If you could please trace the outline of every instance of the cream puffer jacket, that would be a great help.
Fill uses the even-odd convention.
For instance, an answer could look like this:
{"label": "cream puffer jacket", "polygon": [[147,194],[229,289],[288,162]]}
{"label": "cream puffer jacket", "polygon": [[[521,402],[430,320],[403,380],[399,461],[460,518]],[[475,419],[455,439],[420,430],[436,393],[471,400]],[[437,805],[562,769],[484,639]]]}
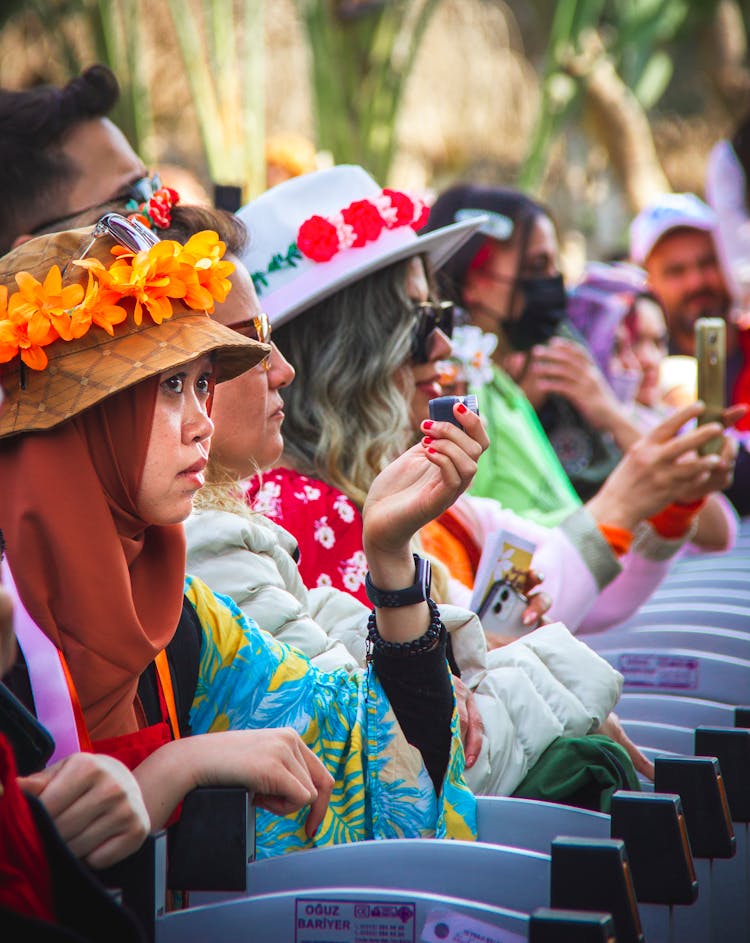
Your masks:
{"label": "cream puffer jacket", "polygon": [[[500,649],[488,651],[481,625],[475,614],[455,606],[441,605],[441,617],[451,635],[453,649],[463,680],[475,694],[484,725],[483,745],[475,765],[465,773],[468,785],[479,795],[507,795],[512,793],[549,744],[559,736],[582,736],[598,728],[620,696],[622,677],[560,623],[549,624]],[[307,590],[301,581],[295,560],[296,544],[290,533],[260,515],[247,516],[221,511],[195,511],[186,523],[188,546],[188,572],[202,578],[213,590],[227,595],[262,628],[305,653],[316,667],[325,670],[341,667],[351,671],[364,665],[366,625],[369,611],[350,595],[329,587]]]}

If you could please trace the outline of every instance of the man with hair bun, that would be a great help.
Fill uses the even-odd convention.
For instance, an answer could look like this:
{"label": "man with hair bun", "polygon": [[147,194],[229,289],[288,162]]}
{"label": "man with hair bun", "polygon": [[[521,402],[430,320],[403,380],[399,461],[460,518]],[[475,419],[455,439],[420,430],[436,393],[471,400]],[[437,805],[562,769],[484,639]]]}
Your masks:
{"label": "man with hair bun", "polygon": [[0,186],[0,255],[38,234],[71,228],[81,224],[80,215],[94,210],[107,211],[110,203],[121,204],[132,196],[140,203],[151,195],[153,189],[144,164],[132,149],[121,131],[106,117],[118,100],[119,88],[116,77],[105,65],[93,65],[61,88],[49,85],[20,91],[0,90]]}

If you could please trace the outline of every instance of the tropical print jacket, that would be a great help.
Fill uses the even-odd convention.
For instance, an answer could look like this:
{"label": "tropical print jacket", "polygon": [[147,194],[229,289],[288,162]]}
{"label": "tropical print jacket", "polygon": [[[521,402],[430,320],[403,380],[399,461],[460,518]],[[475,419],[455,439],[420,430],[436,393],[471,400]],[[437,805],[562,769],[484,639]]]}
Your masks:
{"label": "tropical print jacket", "polygon": [[293,727],[329,770],[335,783],[327,814],[312,841],[303,832],[307,808],[283,818],[259,809],[256,821],[257,856],[266,857],[310,847],[372,839],[434,837],[470,840],[476,837],[476,809],[474,797],[463,781],[464,760],[456,711],[452,721],[453,742],[447,771],[438,797],[419,752],[406,741],[374,669],[352,674],[340,669],[328,673],[317,670],[302,653],[274,639],[246,617],[228,597],[215,594],[197,578],[186,578],[186,596],[195,607],[203,630],[199,678],[191,713],[192,733],[285,726]]}

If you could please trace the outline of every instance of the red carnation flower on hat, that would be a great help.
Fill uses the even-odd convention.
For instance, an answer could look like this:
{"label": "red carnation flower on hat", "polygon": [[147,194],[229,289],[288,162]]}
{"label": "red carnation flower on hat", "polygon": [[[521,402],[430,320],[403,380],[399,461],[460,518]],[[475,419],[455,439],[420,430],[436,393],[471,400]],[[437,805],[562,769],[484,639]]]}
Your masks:
{"label": "red carnation flower on hat", "polygon": [[367,200],[360,200],[352,203],[342,211],[341,215],[345,223],[352,227],[356,236],[352,247],[361,247],[367,243],[378,239],[385,225],[384,221],[374,204]]}
{"label": "red carnation flower on hat", "polygon": [[336,227],[320,215],[313,215],[300,226],[296,240],[299,251],[305,256],[316,262],[325,262],[331,259],[339,250],[339,239]]}
{"label": "red carnation flower on hat", "polygon": [[386,224],[390,228],[394,228],[406,225],[411,225],[415,215],[415,205],[411,198],[405,193],[387,188],[382,191],[384,196],[389,198],[392,206],[396,211],[396,215],[392,222]]}

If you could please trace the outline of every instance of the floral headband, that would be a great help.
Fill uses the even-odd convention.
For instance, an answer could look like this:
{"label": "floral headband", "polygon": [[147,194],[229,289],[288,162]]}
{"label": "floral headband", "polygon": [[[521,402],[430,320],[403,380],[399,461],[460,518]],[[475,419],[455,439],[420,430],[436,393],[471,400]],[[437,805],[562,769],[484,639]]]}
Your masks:
{"label": "floral headband", "polygon": [[223,302],[232,286],[228,277],[234,270],[234,264],[222,260],[226,247],[215,232],[207,230],[192,236],[184,246],[168,239],[138,252],[116,245],[110,251],[117,259],[108,267],[96,259],[77,259],[73,264],[88,271],[88,285],[75,284],[63,287],[61,269],[54,264],[42,282],[24,270],[14,275],[19,290],[8,296],[7,286],[0,285],[0,364],[9,362],[19,355],[22,363],[33,370],[44,370],[49,363],[44,348],[58,340],[70,341],[83,337],[95,324],[114,337],[114,326],[125,321],[129,313],[118,303],[130,297],[134,302],[133,320],[137,326],[142,323],[144,309],[154,323],[159,324],[173,316],[172,300],[177,299],[188,308],[213,313],[215,302]]}
{"label": "floral headband", "polygon": [[304,257],[318,263],[328,262],[338,253],[347,249],[362,247],[378,239],[383,231],[408,226],[417,231],[426,224],[430,210],[423,201],[396,190],[384,189],[380,194],[372,199],[357,200],[333,216],[312,215],[300,225],[295,241],[290,244],[285,254],[278,253],[273,256],[265,270],[253,272],[252,277],[258,296],[268,287],[268,275],[283,268],[294,268]]}
{"label": "floral headband", "polygon": [[135,199],[131,199],[126,203],[125,208],[129,213],[127,219],[136,220],[150,229],[166,229],[170,227],[172,221],[171,214],[172,207],[179,203],[180,198],[178,192],[168,187],[161,187],[145,202],[139,204]]}

